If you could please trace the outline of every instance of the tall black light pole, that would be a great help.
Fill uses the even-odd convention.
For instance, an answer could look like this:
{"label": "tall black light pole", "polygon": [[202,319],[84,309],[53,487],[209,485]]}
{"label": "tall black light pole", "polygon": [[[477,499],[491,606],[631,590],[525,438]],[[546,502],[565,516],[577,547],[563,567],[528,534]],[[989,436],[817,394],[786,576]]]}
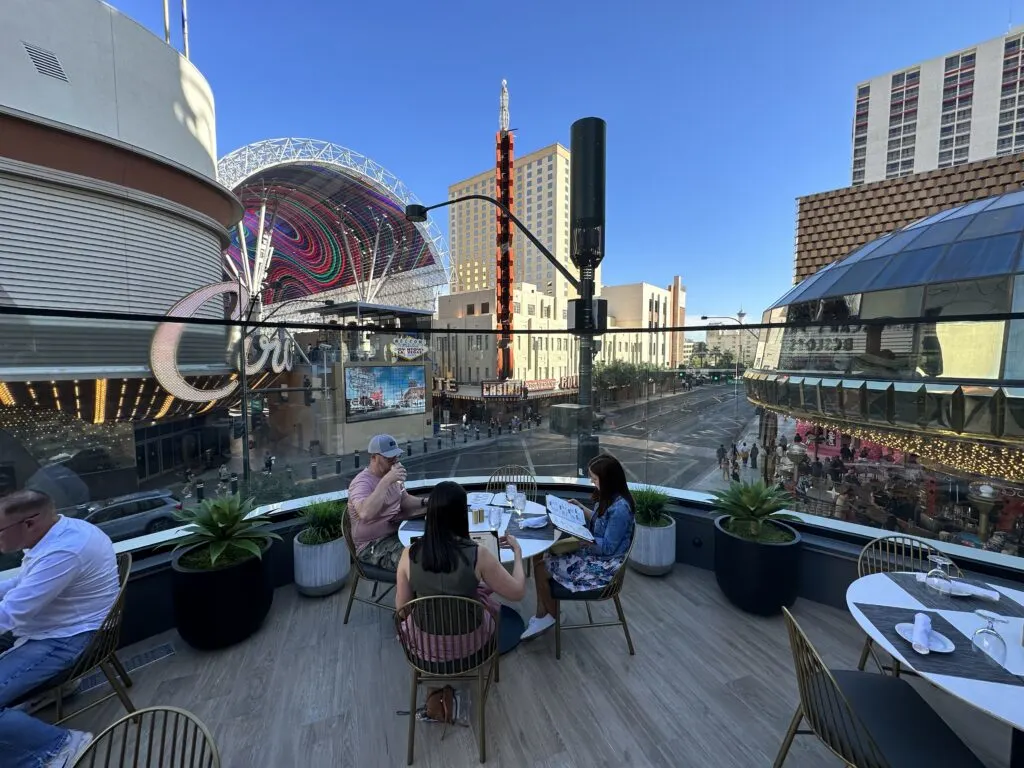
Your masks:
{"label": "tall black light pole", "polygon": [[570,258],[580,272],[580,279],[576,278],[510,210],[493,197],[475,194],[463,196],[430,206],[411,204],[406,206],[406,220],[420,224],[427,221],[429,211],[469,200],[485,200],[504,212],[515,225],[564,278],[578,291],[580,298],[570,302],[569,330],[580,337],[578,403],[581,408],[579,423],[578,468],[581,475],[585,473],[588,460],[599,452],[598,438],[593,434],[592,380],[595,349],[595,336],[604,332],[607,322],[606,301],[595,298],[595,273],[604,256],[605,196],[605,150],[606,122],[591,116],[574,122],[571,127],[571,150],[572,154],[570,204]]}

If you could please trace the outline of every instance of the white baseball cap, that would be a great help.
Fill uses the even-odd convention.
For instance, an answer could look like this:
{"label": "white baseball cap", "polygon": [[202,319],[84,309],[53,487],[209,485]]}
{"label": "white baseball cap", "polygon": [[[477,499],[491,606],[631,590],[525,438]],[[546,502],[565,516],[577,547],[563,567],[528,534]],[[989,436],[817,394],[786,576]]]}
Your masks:
{"label": "white baseball cap", "polygon": [[394,458],[402,455],[403,451],[393,436],[382,434],[373,437],[370,441],[368,449],[368,454],[378,454],[388,458]]}

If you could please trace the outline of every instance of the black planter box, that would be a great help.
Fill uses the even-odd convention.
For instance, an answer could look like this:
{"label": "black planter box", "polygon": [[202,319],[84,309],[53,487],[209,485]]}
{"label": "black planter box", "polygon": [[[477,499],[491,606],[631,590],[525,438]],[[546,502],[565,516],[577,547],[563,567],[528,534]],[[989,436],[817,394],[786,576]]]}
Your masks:
{"label": "black planter box", "polygon": [[258,630],[269,612],[273,598],[273,587],[270,572],[263,560],[255,557],[221,568],[210,570],[194,570],[181,565],[180,559],[189,549],[177,552],[172,561],[172,594],[175,623],[180,635],[190,646],[202,650],[213,650],[227,647],[245,640]]}
{"label": "black planter box", "polygon": [[715,529],[714,566],[717,581],[723,593],[734,605],[750,613],[767,616],[779,613],[782,607],[791,607],[798,596],[802,537],[798,531],[778,520],[767,523],[791,531],[795,538],[787,543],[758,543],[736,536],[723,528],[722,523],[728,516],[720,516],[714,520]]}

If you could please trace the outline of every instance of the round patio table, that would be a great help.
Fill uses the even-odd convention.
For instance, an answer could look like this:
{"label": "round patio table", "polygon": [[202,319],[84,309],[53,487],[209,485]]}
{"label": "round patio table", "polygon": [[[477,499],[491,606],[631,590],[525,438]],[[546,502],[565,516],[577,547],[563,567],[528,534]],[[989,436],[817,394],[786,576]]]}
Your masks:
{"label": "round patio table", "polygon": [[[859,578],[849,586],[846,596],[849,610],[861,628],[877,645],[921,677],[949,694],[1007,724],[1012,728],[1010,768],[1024,768],[1024,634],[1024,591],[991,584],[977,583],[1001,594],[997,602],[974,597],[958,597],[942,594],[919,581],[915,573],[877,573]],[[932,628],[949,638],[957,648],[952,653],[919,655],[895,631],[896,623],[913,622],[916,612],[926,612],[932,620]],[[996,627],[1008,646],[1006,662],[1000,665],[985,653],[972,649],[972,634],[986,622],[973,612],[979,608],[991,611],[1008,619]]]}
{"label": "round patio table", "polygon": [[[512,519],[511,509],[503,505],[494,505],[504,507],[498,536],[504,536],[512,522],[513,533],[520,545],[524,562],[529,559],[545,552],[559,539],[561,533],[549,523],[545,529],[519,529]],[[499,650],[503,655],[517,647],[526,625],[521,615],[512,607],[502,604],[500,625]],[[412,541],[423,533],[425,522],[421,519],[404,521],[399,527],[398,536],[403,546],[408,547]],[[546,515],[545,506],[528,500],[523,517]],[[471,533],[484,532],[491,530],[486,518],[483,523],[473,523],[471,510],[467,509]],[[510,563],[514,561],[514,556],[511,550],[502,548],[500,552],[501,563]]]}

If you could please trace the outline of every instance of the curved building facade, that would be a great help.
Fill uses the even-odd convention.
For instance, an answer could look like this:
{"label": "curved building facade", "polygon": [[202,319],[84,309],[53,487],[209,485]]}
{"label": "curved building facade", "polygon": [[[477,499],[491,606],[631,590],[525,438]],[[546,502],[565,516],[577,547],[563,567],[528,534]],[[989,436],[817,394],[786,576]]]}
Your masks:
{"label": "curved building facade", "polygon": [[[92,464],[142,478],[170,470],[217,442],[199,417],[206,405],[174,400],[154,380],[148,359],[155,322],[71,317],[60,312],[163,315],[175,302],[201,287],[222,280],[222,252],[229,242],[229,229],[241,218],[241,203],[216,180],[215,111],[211,87],[192,63],[136,22],[97,0],[59,0],[47,3],[13,0],[0,7],[0,159],[0,422],[38,462],[81,454],[88,446],[107,445],[108,457]],[[224,328],[190,327],[179,349],[179,368],[200,388],[212,387],[230,377]],[[22,484],[21,469],[6,472],[4,484]],[[201,311],[207,318],[223,317],[223,308],[212,304]],[[38,435],[24,431],[36,424]]]}

